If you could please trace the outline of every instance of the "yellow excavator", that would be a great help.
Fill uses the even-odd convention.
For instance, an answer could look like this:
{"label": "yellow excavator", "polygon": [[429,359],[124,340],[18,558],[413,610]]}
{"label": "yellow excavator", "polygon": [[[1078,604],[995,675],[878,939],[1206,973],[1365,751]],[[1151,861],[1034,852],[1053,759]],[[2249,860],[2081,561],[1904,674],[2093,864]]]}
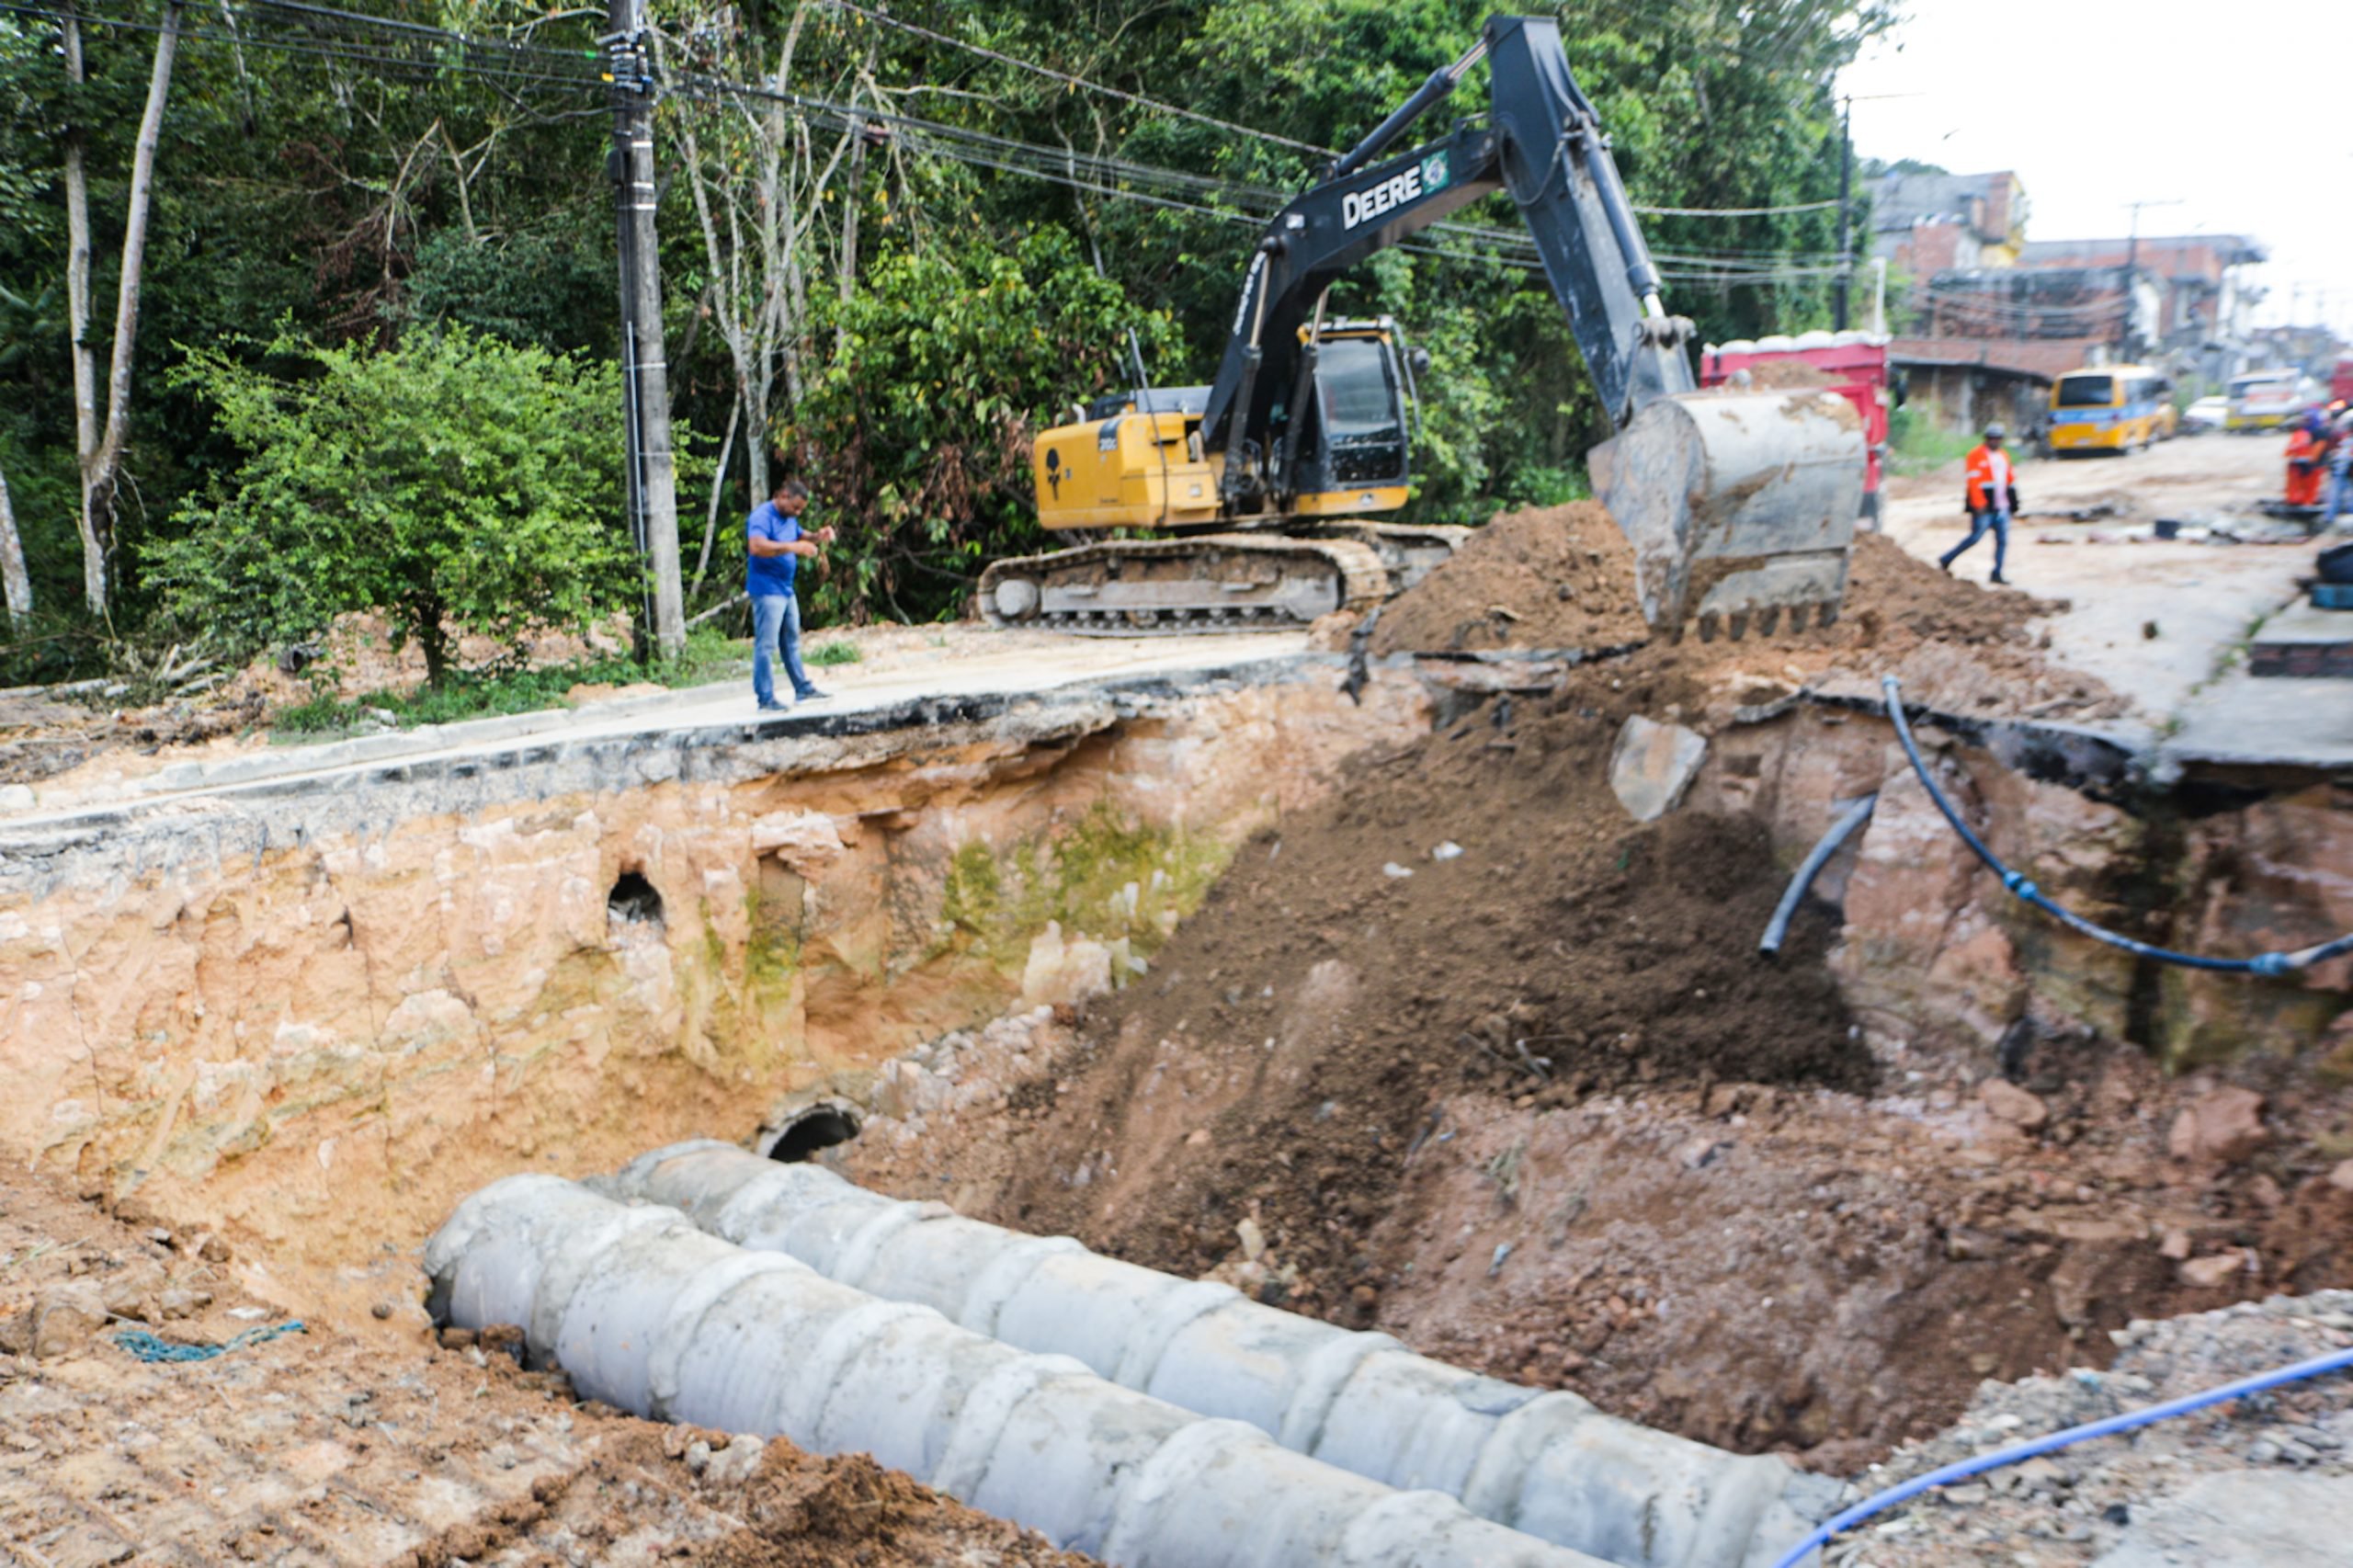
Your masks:
{"label": "yellow excavator", "polygon": [[[1079,420],[1040,435],[1032,457],[1040,522],[1048,530],[1148,530],[1163,537],[1113,539],[991,564],[979,583],[979,608],[990,622],[1104,635],[1295,629],[1334,610],[1370,608],[1443,562],[1468,529],[1381,521],[1407,502],[1417,373],[1429,363],[1393,320],[1326,320],[1327,291],[1340,274],[1500,188],[1512,193],[1618,434],[1587,456],[1595,488],[1635,548],[1638,597],[1654,629],[1711,637],[1829,623],[1840,606],[1865,470],[1864,435],[1850,404],[1830,392],[1699,392],[1689,359],[1692,323],[1665,310],[1660,283],[1594,110],[1572,77],[1555,21],[1497,16],[1472,50],[1440,70],[1270,222],[1249,262],[1216,381],[1207,386],[1137,387],[1096,399]],[[1413,151],[1374,161],[1483,58],[1491,63],[1490,113]]]}

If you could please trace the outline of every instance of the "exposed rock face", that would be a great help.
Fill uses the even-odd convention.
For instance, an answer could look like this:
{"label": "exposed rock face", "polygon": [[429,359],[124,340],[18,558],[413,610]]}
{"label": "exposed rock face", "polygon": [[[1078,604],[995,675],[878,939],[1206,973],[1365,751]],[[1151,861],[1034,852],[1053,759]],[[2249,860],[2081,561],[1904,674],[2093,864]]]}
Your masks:
{"label": "exposed rock face", "polygon": [[82,1185],[267,1242],[289,1263],[350,1262],[432,1221],[460,1194],[516,1168],[591,1169],[668,1138],[750,1135],[782,1098],[835,1088],[861,1096],[875,1066],[922,1039],[998,1014],[1029,986],[1063,1002],[1132,976],[1248,833],[1332,788],[1345,756],[1426,728],[1428,706],[1411,678],[1382,675],[1354,707],[1333,689],[1335,671],[1311,667],[1293,679],[1151,700],[809,743],[767,765],[722,747],[551,793],[546,773],[450,770],[427,788],[396,769],[256,808],[168,806],[17,858],[16,879],[0,878],[0,1151],[76,1175]]}
{"label": "exposed rock face", "polygon": [[[1847,801],[1875,790],[1879,797],[1870,823],[1826,865],[1814,891],[1844,910],[1845,928],[1832,960],[1850,1004],[1882,1043],[1938,1038],[1992,1046],[2035,998],[2042,1008],[2079,1019],[2114,1037],[2127,1034],[2133,962],[2125,954],[2069,932],[2012,899],[1952,832],[1915,775],[1882,720],[1803,708],[1768,722],[1720,734],[1691,793],[1694,807],[1758,812],[1772,825],[1779,853],[1793,866]],[[1945,746],[1938,732],[1923,728],[1917,733],[1944,790],[1999,856],[2029,870],[2047,893],[2098,921],[2125,918],[2111,902],[2142,849],[2143,827],[2129,814],[2062,785],[2041,783],[2003,766],[1978,747]]]}

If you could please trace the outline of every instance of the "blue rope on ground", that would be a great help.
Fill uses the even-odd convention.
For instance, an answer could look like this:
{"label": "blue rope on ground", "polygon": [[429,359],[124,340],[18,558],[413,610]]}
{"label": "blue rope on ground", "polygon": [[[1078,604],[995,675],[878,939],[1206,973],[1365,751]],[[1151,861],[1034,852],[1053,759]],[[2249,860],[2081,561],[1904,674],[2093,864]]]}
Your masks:
{"label": "blue rope on ground", "polygon": [[1796,1568],[1807,1555],[1836,1536],[1871,1517],[1929,1490],[2091,1439],[2117,1434],[2288,1383],[2353,1368],[2353,1349],[2341,1350],[2153,1406],[2086,1424],[1940,1468],[1881,1492],[1831,1517],[1775,1562],[1775,1568]]}
{"label": "blue rope on ground", "polygon": [[2031,880],[2006,866],[1965,823],[1930,777],[1906,722],[1896,676],[1881,677],[1887,712],[1913,769],[1936,806],[1961,839],[2000,880],[2006,890],[2082,934],[2140,957],[2177,966],[2213,971],[2279,976],[2353,951],[2353,932],[2293,952],[2268,952],[2244,959],[2226,959],[2178,952],[2159,948],[2107,929],[2066,909],[2044,895]]}
{"label": "blue rope on ground", "polygon": [[298,1319],[248,1330],[223,1343],[188,1343],[165,1340],[144,1330],[127,1331],[112,1336],[114,1343],[145,1363],[182,1363],[206,1360],[288,1334],[307,1332],[306,1325]]}

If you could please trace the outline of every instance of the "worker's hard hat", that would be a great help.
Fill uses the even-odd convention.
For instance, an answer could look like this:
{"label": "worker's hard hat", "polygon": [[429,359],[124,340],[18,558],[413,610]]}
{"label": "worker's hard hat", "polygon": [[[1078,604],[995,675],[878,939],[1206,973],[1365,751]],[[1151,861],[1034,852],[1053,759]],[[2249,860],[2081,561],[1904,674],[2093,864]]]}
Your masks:
{"label": "worker's hard hat", "polygon": [[1988,439],[2006,439],[2006,431],[2005,426],[1997,422],[1988,426],[1984,432],[1984,437]]}

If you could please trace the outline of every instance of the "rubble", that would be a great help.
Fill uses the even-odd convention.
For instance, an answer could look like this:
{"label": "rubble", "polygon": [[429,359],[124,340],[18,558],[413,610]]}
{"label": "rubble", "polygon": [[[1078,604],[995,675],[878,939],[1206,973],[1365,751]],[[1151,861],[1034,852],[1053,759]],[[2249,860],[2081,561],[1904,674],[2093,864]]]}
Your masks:
{"label": "rubble", "polygon": [[[2020,1562],[2040,1568],[2150,1568],[2163,1562],[2314,1568],[2341,1561],[2353,1489],[2353,1380],[2341,1375],[2291,1385],[2112,1437],[2097,1439],[1932,1494],[1872,1520],[1829,1550],[1827,1561],[1843,1568],[1945,1568],[1957,1562]],[[2162,1321],[2136,1319],[2112,1334],[2120,1353],[2106,1369],[2081,1364],[2057,1374],[1981,1385],[1960,1419],[1938,1436],[1903,1448],[1854,1481],[1855,1498],[1998,1447],[2192,1393],[2353,1346],[2353,1291],[2325,1290],[2301,1297],[2279,1296]]]}

